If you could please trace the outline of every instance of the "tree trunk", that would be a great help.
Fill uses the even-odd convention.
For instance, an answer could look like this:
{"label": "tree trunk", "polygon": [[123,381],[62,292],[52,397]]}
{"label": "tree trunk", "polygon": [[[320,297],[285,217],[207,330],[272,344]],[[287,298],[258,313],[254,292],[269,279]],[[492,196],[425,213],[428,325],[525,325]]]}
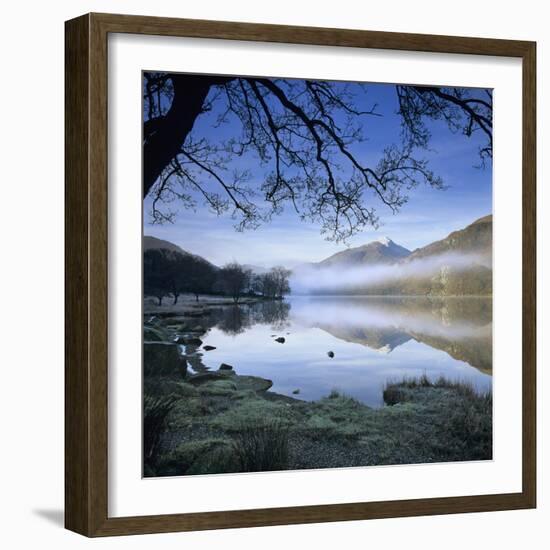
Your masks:
{"label": "tree trunk", "polygon": [[197,303],[199,300],[199,294],[195,294],[196,300]]}
{"label": "tree trunk", "polygon": [[176,305],[178,301],[179,295],[180,294],[175,293],[174,296],[173,305]]}
{"label": "tree trunk", "polygon": [[145,198],[153,185],[163,171],[180,150],[196,119],[203,111],[203,106],[210,89],[213,85],[221,85],[233,79],[227,77],[178,74],[171,74],[170,78],[173,84],[174,96],[170,109],[164,116],[144,122],[143,171],[143,197]]}
{"label": "tree trunk", "polygon": [[157,297],[158,301],[158,306],[161,306],[162,305],[162,301],[163,297],[161,296],[159,296]]}

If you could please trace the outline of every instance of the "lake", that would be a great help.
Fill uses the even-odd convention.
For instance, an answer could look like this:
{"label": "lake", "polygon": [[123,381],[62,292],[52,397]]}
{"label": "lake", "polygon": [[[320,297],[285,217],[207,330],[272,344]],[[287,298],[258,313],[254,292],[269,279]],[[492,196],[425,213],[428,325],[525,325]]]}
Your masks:
{"label": "lake", "polygon": [[[383,406],[382,391],[386,382],[424,375],[434,380],[441,376],[454,380],[467,381],[480,391],[490,391],[492,386],[492,299],[473,297],[439,298],[411,297],[329,297],[293,296],[282,301],[223,307],[213,311],[208,322],[210,329],[203,337],[204,345],[216,346],[215,350],[202,353],[202,364],[215,371],[222,362],[232,365],[238,374],[259,376],[273,381],[272,391],[304,400],[317,400],[335,389],[353,397],[372,407]],[[285,343],[275,342],[276,337],[285,337]]]}

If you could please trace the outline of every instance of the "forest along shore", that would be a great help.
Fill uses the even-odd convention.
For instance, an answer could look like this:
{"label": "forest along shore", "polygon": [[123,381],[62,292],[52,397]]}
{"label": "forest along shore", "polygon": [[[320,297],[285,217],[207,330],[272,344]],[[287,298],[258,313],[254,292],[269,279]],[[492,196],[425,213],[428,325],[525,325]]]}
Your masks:
{"label": "forest along shore", "polygon": [[[321,468],[492,459],[492,394],[478,394],[471,386],[446,380],[430,381],[426,377],[393,381],[384,388],[385,407],[375,409],[336,391],[317,401],[305,401],[271,392],[272,381],[261,377],[239,375],[238,366],[221,363],[218,370],[207,369],[201,361],[202,354],[212,349],[202,343],[204,336],[215,323],[216,311],[233,303],[229,298],[209,297],[198,303],[192,298],[183,298],[174,306],[158,306],[146,300],[144,306],[144,476],[158,476]],[[252,304],[262,299],[243,297],[241,304]]]}

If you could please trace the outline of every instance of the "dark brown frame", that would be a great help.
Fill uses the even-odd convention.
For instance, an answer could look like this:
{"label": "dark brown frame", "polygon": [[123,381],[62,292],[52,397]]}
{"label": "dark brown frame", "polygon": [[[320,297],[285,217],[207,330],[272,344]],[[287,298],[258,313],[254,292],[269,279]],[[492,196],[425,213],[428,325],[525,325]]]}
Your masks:
{"label": "dark brown frame", "polygon": [[[536,506],[536,114],[536,46],[534,42],[256,24],[104,14],[88,14],[66,22],[66,132],[65,137],[66,239],[65,480],[65,524],[67,528],[87,536],[101,536],[367,519],[532,508]],[[293,507],[131,517],[109,518],[107,510],[107,445],[108,441],[107,380],[107,292],[108,288],[107,231],[107,42],[108,32],[317,45],[322,45],[513,57],[521,58],[523,70],[523,337],[522,394],[523,400],[522,491],[518,493]]]}

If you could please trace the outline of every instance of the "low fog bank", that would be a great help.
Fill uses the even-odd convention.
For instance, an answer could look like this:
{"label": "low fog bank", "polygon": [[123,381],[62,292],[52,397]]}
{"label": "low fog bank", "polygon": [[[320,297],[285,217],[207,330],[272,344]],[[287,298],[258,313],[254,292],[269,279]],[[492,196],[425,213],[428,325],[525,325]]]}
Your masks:
{"label": "low fog bank", "polygon": [[439,276],[443,277],[450,272],[462,273],[491,267],[490,257],[478,254],[445,253],[440,255],[410,260],[387,265],[361,266],[334,266],[328,267],[306,266],[295,268],[290,280],[291,289],[293,294],[337,293],[356,292],[361,289],[370,289],[393,285],[400,282],[408,282],[416,280],[429,279]]}

